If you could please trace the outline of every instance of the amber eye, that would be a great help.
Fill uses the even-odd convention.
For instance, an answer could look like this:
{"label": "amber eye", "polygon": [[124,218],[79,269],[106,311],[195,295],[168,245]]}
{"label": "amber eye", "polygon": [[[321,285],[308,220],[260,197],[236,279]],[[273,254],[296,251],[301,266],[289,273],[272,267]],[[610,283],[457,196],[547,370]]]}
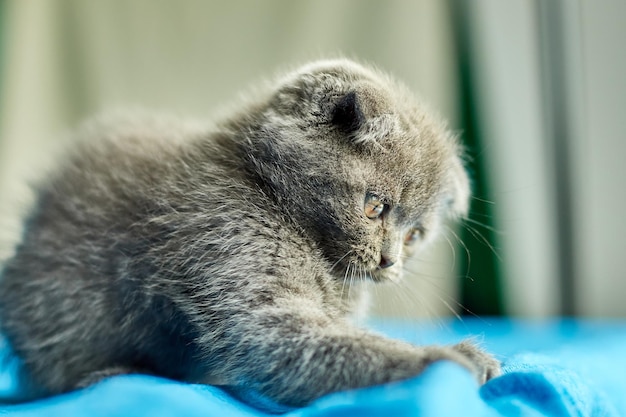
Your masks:
{"label": "amber eye", "polygon": [[423,233],[422,229],[416,228],[414,227],[406,234],[404,240],[404,244],[409,246],[413,244],[418,241],[421,237]]}
{"label": "amber eye", "polygon": [[368,194],[365,199],[364,212],[367,217],[371,219],[375,219],[379,218],[382,214],[385,208],[385,204],[382,202],[378,196],[372,194]]}

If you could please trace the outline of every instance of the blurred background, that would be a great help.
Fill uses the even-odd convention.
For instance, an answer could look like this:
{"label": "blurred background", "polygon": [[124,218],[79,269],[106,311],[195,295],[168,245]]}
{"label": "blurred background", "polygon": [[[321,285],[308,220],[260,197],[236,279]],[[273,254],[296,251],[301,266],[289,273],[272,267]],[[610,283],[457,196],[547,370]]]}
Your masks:
{"label": "blurred background", "polygon": [[540,317],[559,315],[626,316],[626,223],[621,216],[625,206],[626,152],[626,3],[622,0],[470,0],[312,0],[308,1],[268,0],[3,0],[0,6],[0,259],[7,257],[20,234],[19,217],[33,200],[26,183],[37,178],[78,122],[101,111],[138,106],[203,118],[209,118],[251,84],[284,68],[316,58],[341,54],[378,65],[409,85],[422,99],[441,112],[468,145],[475,191],[471,218],[408,268],[416,272],[402,288],[376,288],[375,313],[382,316],[501,315]]}

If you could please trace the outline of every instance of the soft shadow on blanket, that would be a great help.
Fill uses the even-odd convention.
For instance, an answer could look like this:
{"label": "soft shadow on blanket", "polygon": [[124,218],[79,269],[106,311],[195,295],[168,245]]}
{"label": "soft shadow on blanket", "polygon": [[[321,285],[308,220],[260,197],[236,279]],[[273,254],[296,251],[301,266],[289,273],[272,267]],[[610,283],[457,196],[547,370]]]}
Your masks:
{"label": "soft shadow on blanket", "polygon": [[[180,383],[160,378],[138,375],[115,377],[82,391],[20,404],[0,404],[0,414],[15,416],[175,416],[264,416],[279,412],[289,416],[468,416],[626,416],[626,322],[586,321],[565,320],[544,322],[515,321],[498,319],[474,319],[440,324],[390,321],[371,323],[377,331],[415,343],[454,343],[473,334],[486,349],[495,353],[504,362],[504,375],[479,388],[466,370],[453,363],[443,362],[432,365],[421,375],[407,381],[329,395],[302,409],[286,410],[251,392]],[[19,364],[4,341],[0,341],[0,395],[7,403],[22,394],[23,387],[18,374]]]}

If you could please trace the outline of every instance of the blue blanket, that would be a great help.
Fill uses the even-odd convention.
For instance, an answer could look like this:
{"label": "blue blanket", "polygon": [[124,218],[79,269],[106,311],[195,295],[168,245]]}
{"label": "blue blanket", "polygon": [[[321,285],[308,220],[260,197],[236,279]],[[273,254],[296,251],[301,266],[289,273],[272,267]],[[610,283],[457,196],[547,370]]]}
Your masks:
{"label": "blue blanket", "polygon": [[[626,322],[564,320],[537,322],[495,319],[472,319],[441,324],[404,322],[372,322],[373,328],[390,336],[421,344],[454,343],[471,335],[504,362],[504,374],[479,389],[469,374],[454,363],[443,362],[432,365],[422,375],[406,381],[329,395],[302,409],[284,410],[289,417],[340,416],[487,416],[626,416]],[[85,390],[33,402],[14,405],[0,404],[0,414],[15,416],[133,416],[204,416],[269,416],[268,410],[278,411],[271,403],[250,393],[227,392],[215,387],[184,384],[164,379],[138,375],[111,378]],[[11,354],[5,342],[0,341],[0,396],[7,402],[19,395],[22,388],[17,373],[19,363]]]}

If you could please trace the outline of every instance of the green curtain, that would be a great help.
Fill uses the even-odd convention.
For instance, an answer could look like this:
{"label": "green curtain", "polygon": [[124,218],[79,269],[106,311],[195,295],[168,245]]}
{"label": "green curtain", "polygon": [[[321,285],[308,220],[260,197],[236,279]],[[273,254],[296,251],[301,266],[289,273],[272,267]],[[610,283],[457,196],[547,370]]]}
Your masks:
{"label": "green curtain", "polygon": [[481,98],[473,82],[470,39],[471,31],[467,7],[463,0],[451,0],[450,5],[457,55],[460,91],[459,110],[461,135],[468,152],[467,166],[472,182],[473,197],[471,203],[469,219],[465,221],[459,236],[462,241],[459,253],[459,271],[462,309],[460,314],[471,315],[501,315],[505,313],[502,296],[502,281],[497,239],[491,192],[483,151],[484,145],[481,129],[481,116],[477,102]]}

